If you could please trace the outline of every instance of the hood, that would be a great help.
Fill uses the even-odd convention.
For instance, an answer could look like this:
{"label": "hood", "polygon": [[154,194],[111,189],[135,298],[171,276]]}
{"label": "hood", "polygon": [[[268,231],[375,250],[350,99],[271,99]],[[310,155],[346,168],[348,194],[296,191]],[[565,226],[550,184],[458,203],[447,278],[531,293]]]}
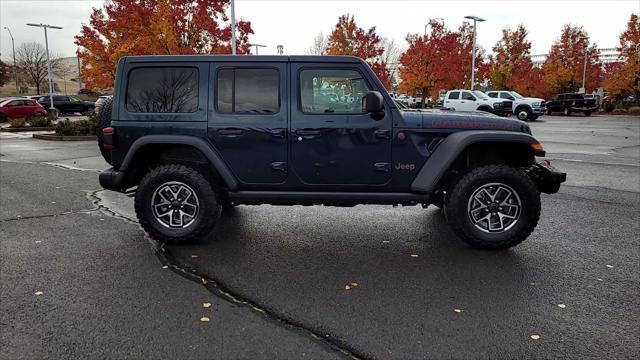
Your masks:
{"label": "hood", "polygon": [[521,100],[525,100],[531,102],[541,102],[546,101],[546,100],[539,98],[525,97]]}
{"label": "hood", "polygon": [[476,111],[470,112],[439,110],[433,110],[411,111],[400,111],[406,127],[412,128],[437,129],[446,132],[469,130],[511,131],[520,132],[531,133],[529,127],[525,122],[515,119],[501,117],[488,113]]}

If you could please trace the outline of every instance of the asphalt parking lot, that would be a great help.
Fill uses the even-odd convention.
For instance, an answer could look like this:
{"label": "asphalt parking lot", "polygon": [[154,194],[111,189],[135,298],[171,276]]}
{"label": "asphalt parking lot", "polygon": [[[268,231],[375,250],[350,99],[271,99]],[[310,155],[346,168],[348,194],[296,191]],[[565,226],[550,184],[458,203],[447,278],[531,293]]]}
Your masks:
{"label": "asphalt parking lot", "polygon": [[569,174],[559,194],[543,196],[541,222],[528,240],[511,250],[497,252],[472,250],[452,234],[438,209],[414,207],[358,206],[353,208],[311,207],[241,206],[223,217],[213,235],[198,245],[165,248],[149,240],[135,223],[130,197],[100,190],[96,173],[105,167],[94,142],[61,143],[30,139],[25,135],[0,134],[0,358],[314,358],[416,359],[421,358],[639,358],[640,350],[640,117],[564,117],[546,116],[531,125],[535,136],[542,141],[553,164]]}

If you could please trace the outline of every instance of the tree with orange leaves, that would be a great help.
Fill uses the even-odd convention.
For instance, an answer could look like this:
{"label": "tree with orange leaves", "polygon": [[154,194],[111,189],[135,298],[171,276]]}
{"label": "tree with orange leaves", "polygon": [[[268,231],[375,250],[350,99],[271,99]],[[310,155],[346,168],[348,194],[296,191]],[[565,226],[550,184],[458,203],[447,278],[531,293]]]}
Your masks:
{"label": "tree with orange leaves", "polygon": [[[80,46],[79,55],[83,65],[82,74],[88,88],[112,88],[117,62],[123,56],[129,55],[162,54],[223,54],[231,52],[231,28],[225,12],[230,0],[209,1],[211,0],[110,0],[101,8],[94,8],[88,25],[83,25],[80,34],[76,36],[76,44]],[[253,33],[250,22],[237,21],[237,53],[243,54],[249,53],[248,35]]]}
{"label": "tree with orange leaves", "polygon": [[[422,94],[422,105],[427,97],[436,98],[440,90],[445,90],[470,86],[470,76],[473,33],[468,23],[464,23],[457,31],[449,31],[442,22],[432,19],[428,22],[432,32],[425,35],[411,34],[407,35],[408,48],[400,57],[401,66],[399,70],[401,81],[399,88],[402,92],[412,95],[418,93]],[[476,65],[478,69],[478,80],[482,83],[485,71],[482,60],[484,53],[480,48],[476,53]]]}
{"label": "tree with orange leaves", "polygon": [[493,47],[494,56],[490,57],[489,65],[490,63],[489,76],[492,88],[499,90],[512,90],[527,96],[543,96],[542,81],[542,72],[540,68],[534,67],[533,63],[530,58],[530,54],[531,42],[527,40],[528,31],[521,24],[514,30],[507,27],[502,30],[502,37]]}
{"label": "tree with orange leaves", "polygon": [[346,14],[339,17],[338,22],[329,36],[325,53],[329,55],[343,55],[356,56],[365,60],[370,66],[386,89],[391,88],[391,75],[386,64],[382,58],[384,51],[380,38],[375,31],[375,27],[372,27],[367,31],[357,25],[354,19],[353,15]]}
{"label": "tree with orange leaves", "polygon": [[635,94],[637,99],[640,98],[640,21],[637,14],[632,14],[625,30],[619,37],[620,45],[617,50],[620,52],[620,61],[606,66],[605,83],[605,87],[612,98],[619,100],[628,95]]}
{"label": "tree with orange leaves", "polygon": [[585,51],[587,56],[586,81],[587,92],[597,88],[600,84],[600,78],[602,66],[599,57],[596,43],[590,45],[586,31],[580,26],[565,25],[562,31],[560,38],[552,46],[548,56],[543,65],[545,89],[553,93],[571,92],[576,91],[582,86],[583,71],[583,67],[585,59]]}

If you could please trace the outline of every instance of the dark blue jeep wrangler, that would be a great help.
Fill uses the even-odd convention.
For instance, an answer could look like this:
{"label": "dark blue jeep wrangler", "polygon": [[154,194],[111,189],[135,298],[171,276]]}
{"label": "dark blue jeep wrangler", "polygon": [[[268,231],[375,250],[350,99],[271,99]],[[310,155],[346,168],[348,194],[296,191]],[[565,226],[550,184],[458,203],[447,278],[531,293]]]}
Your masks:
{"label": "dark blue jeep wrangler", "polygon": [[521,121],[501,118],[485,113],[459,113],[447,111],[402,111],[394,102],[366,63],[355,57],[311,56],[141,56],[123,58],[119,61],[113,99],[105,102],[99,112],[99,146],[105,158],[113,167],[101,173],[99,179],[103,188],[124,192],[135,189],[135,209],[141,225],[153,238],[170,243],[184,243],[200,239],[212,230],[222,210],[241,204],[252,204],[353,206],[358,204],[433,205],[442,208],[451,227],[464,240],[476,248],[509,248],[525,240],[536,226],[540,215],[540,192],[555,193],[567,176],[536,160],[536,156],[544,156],[544,149],[531,134],[529,126]]}

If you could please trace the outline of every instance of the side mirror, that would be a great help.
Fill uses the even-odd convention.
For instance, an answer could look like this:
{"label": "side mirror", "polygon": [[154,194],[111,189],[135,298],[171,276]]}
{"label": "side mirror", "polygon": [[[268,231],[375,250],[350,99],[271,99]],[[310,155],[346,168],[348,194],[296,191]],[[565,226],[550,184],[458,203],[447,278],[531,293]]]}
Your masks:
{"label": "side mirror", "polygon": [[364,100],[365,102],[365,112],[372,114],[379,114],[383,112],[384,108],[383,98],[381,94],[377,91],[370,91],[366,93]]}

